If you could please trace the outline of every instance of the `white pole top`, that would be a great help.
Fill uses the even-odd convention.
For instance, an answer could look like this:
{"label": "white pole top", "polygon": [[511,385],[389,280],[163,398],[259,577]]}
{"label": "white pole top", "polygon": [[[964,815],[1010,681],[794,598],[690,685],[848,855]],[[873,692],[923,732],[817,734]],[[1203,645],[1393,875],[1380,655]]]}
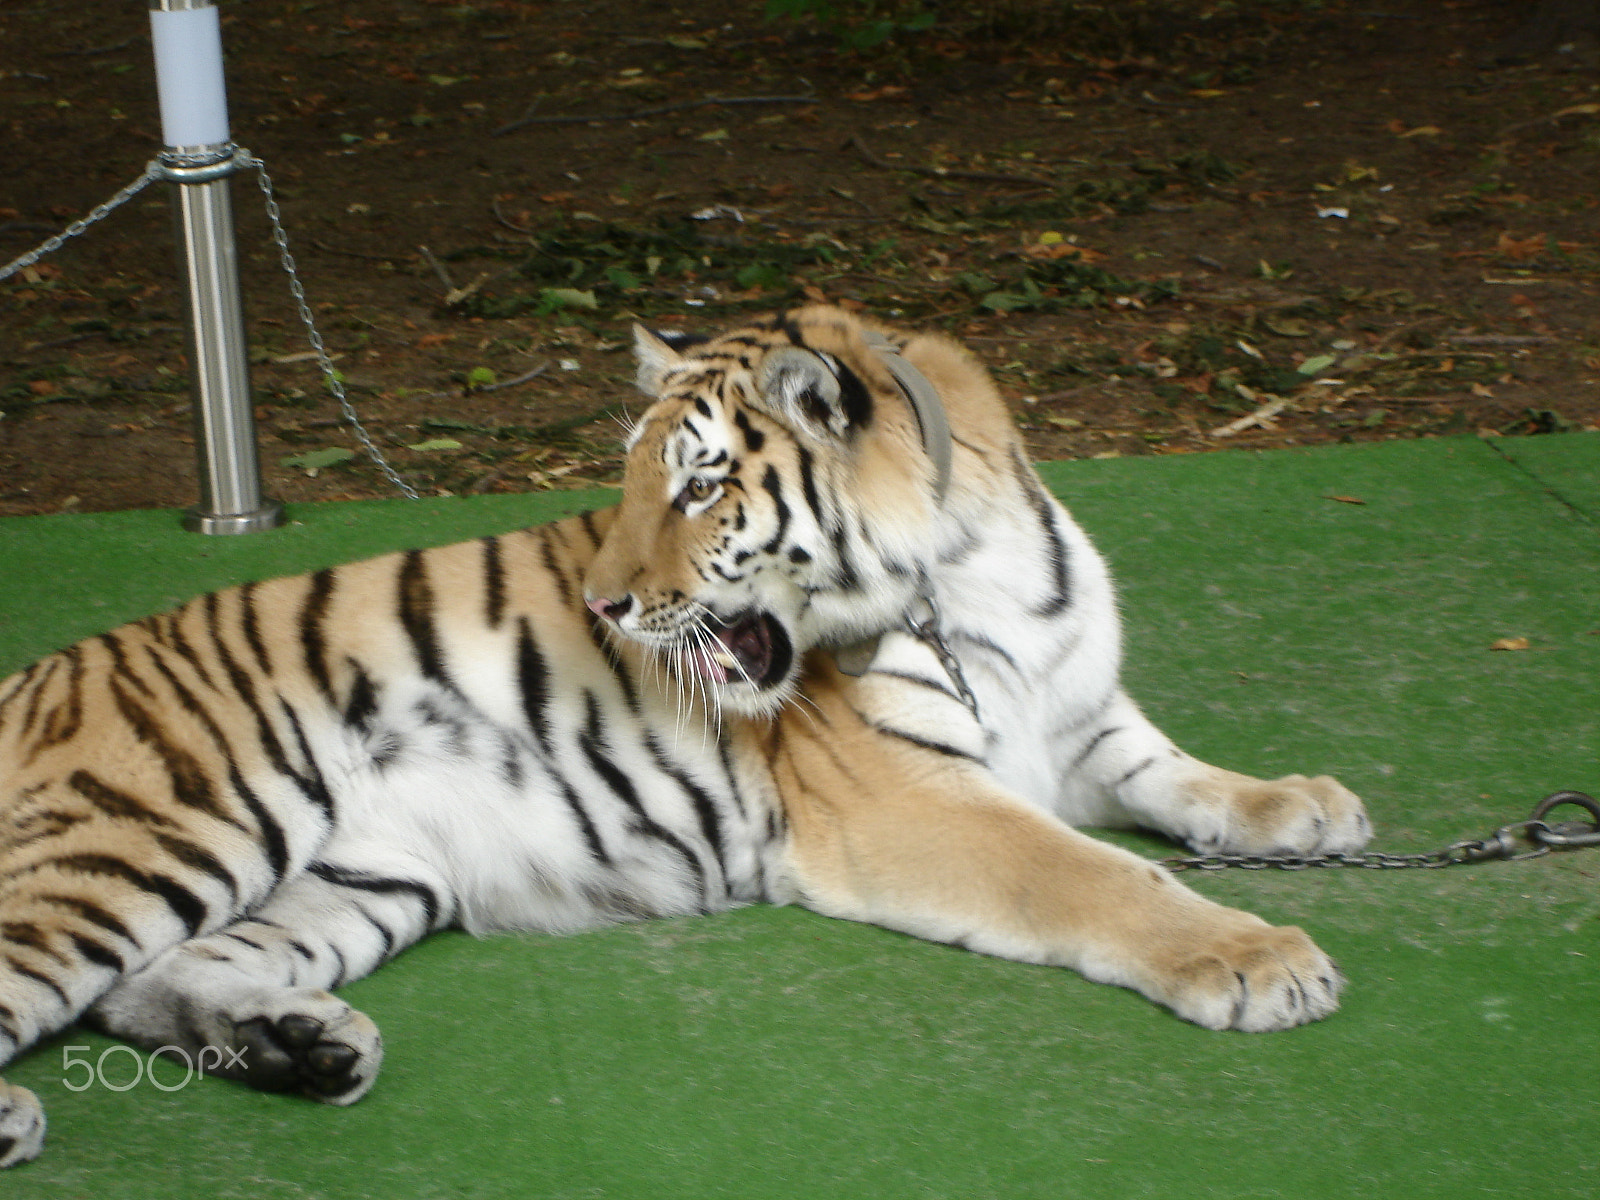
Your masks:
{"label": "white pole top", "polygon": [[153,0],[150,14],[163,138],[168,147],[190,149],[227,143],[230,139],[224,78],[219,10],[208,0]]}

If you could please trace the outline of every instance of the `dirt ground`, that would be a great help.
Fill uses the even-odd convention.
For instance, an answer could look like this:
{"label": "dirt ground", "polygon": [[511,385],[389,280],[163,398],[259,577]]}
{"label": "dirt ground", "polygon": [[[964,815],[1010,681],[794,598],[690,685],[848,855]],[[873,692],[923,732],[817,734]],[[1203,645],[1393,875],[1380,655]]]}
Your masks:
{"label": "dirt ground", "polygon": [[[820,297],[959,335],[992,366],[1037,457],[1104,457],[1473,433],[1532,434],[1600,426],[1599,234],[1600,78],[1584,54],[1498,63],[1493,53],[1528,10],[1515,0],[1135,0],[1098,4],[1011,0],[940,4],[924,30],[912,4],[839,5],[903,27],[872,48],[870,25],[764,16],[760,0],[649,4],[636,0],[399,0],[353,5],[324,0],[224,2],[233,137],[267,163],[315,317],[355,406],[384,454],[424,494],[570,487],[617,479],[618,414],[636,407],[628,348],[632,321],[713,330],[750,314]],[[184,335],[164,183],[0,287],[0,515],[192,504],[197,497]],[[144,6],[121,0],[0,7],[0,263],[21,254],[134,179],[161,146]],[[252,175],[233,184],[266,491],[285,502],[394,494],[343,424],[309,354]]]}

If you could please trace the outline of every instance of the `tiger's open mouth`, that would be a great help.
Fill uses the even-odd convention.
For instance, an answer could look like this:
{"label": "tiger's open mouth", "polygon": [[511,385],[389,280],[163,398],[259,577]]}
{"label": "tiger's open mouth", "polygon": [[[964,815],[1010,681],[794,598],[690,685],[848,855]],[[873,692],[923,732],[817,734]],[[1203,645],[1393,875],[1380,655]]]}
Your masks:
{"label": "tiger's open mouth", "polygon": [[792,644],[782,625],[770,615],[758,610],[751,610],[728,619],[707,615],[703,623],[703,635],[686,655],[686,663],[696,676],[717,684],[744,682],[762,688],[769,687],[785,675],[792,660]]}

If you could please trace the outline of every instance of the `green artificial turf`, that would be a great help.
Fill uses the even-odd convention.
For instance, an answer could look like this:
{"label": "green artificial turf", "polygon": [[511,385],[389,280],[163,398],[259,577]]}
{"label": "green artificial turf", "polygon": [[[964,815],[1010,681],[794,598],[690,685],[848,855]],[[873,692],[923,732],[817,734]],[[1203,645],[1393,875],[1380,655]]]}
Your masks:
{"label": "green artificial turf", "polygon": [[[1442,871],[1234,873],[1192,879],[1207,894],[1310,929],[1351,977],[1344,1009],[1324,1023],[1276,1035],[1216,1034],[1185,1025],[1130,993],[784,908],[645,924],[567,938],[437,936],[344,993],[384,1028],[388,1059],[376,1090],[350,1110],[261,1094],[160,1064],[126,1091],[65,1086],[104,1053],[105,1083],[132,1082],[136,1056],[75,1028],[7,1070],[40,1093],[53,1123],[45,1158],[0,1180],[5,1197],[603,1197],[609,1200],[815,1197],[1090,1198],[1592,1197],[1600,1193],[1600,850]],[[1465,439],[1298,451],[1053,464],[1043,470],[1110,558],[1123,587],[1130,686],[1160,724],[1200,757],[1259,774],[1334,772],[1367,799],[1383,850],[1425,850],[1517,820],[1548,790],[1600,786],[1600,435],[1583,434],[1491,443]],[[145,512],[0,520],[0,672],[66,642],[223,583],[509,528],[603,499],[594,495],[329,505],[295,511],[295,526],[241,539],[207,539],[179,531],[174,514]],[[1155,840],[1120,834],[1116,840],[1157,856],[1169,850]],[[1492,651],[1500,638],[1528,638],[1529,650]]]}

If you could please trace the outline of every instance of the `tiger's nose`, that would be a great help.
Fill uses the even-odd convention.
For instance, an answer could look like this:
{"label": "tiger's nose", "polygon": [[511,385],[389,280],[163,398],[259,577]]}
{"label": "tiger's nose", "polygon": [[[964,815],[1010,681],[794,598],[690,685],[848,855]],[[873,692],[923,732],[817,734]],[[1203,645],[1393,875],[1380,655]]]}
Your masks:
{"label": "tiger's nose", "polygon": [[598,616],[605,620],[618,621],[632,609],[633,597],[629,594],[617,600],[600,597],[586,598],[587,607]]}

